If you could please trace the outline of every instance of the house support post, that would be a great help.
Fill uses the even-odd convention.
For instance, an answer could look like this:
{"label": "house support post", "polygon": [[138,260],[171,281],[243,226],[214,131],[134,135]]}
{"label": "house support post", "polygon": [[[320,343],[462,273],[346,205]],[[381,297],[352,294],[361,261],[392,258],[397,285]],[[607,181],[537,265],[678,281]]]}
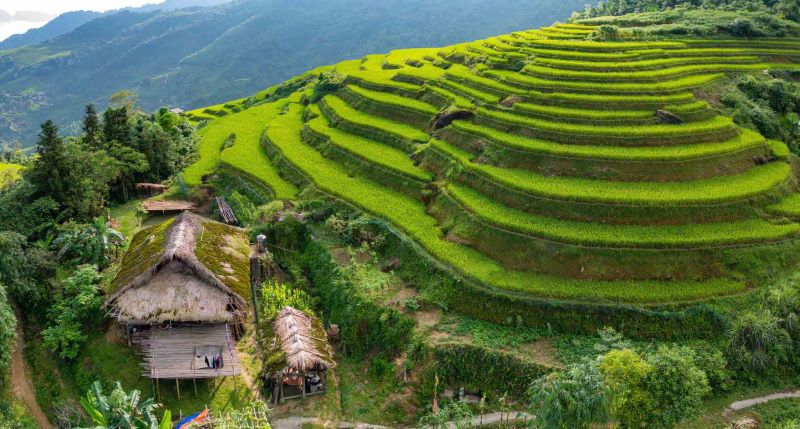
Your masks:
{"label": "house support post", "polygon": [[179,381],[176,377],[175,382],[176,380],[176,387],[178,399],[178,400],[182,399],[180,397],[180,390]]}

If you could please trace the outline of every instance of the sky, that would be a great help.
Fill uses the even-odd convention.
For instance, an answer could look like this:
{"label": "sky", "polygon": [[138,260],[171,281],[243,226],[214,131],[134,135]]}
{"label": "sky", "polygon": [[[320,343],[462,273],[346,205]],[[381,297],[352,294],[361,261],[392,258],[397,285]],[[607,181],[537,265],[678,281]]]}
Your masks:
{"label": "sky", "polygon": [[[130,6],[136,7],[149,3],[158,3],[164,0],[0,0],[0,41],[11,35],[24,32],[31,28],[40,27],[59,14],[70,11],[79,10],[105,11]],[[11,17],[7,16],[3,11],[7,12]]]}

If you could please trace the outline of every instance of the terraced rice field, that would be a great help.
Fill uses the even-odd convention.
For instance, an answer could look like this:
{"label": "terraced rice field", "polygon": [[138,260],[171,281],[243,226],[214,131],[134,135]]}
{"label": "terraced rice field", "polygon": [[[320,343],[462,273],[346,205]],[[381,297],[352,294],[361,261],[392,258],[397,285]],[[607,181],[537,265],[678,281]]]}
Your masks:
{"label": "terraced rice field", "polygon": [[[751,283],[735,266],[730,249],[756,249],[764,255],[781,246],[800,244],[800,199],[787,145],[739,127],[694,95],[693,90],[736,73],[761,73],[772,70],[800,70],[798,41],[689,40],[604,42],[589,40],[596,27],[578,24],[558,25],[441,48],[408,49],[341,63],[324,69],[347,75],[342,88],[312,104],[299,91],[288,98],[215,117],[203,130],[202,159],[185,173],[193,184],[220,164],[237,169],[269,186],[279,198],[293,198],[299,187],[312,186],[368,213],[386,220],[454,273],[489,288],[544,298],[649,304],[695,301],[744,292]],[[229,134],[236,134],[235,145],[222,149]],[[676,265],[665,273],[662,255]],[[217,106],[192,113],[211,115]]]}

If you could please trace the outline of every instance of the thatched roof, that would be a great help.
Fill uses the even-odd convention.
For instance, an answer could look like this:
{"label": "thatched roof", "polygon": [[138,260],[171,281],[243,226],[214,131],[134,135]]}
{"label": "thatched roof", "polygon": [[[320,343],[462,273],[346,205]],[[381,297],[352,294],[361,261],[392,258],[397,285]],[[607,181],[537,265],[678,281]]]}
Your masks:
{"label": "thatched roof", "polygon": [[308,370],[313,368],[317,365],[328,367],[334,366],[332,349],[327,340],[324,328],[319,320],[291,307],[286,307],[277,314],[273,322],[273,328],[280,350],[285,357],[285,366],[302,370]]}
{"label": "thatched roof", "polygon": [[250,295],[250,285],[249,240],[244,230],[219,223],[185,211],[173,219],[141,231],[133,237],[130,248],[124,258],[120,269],[112,283],[106,303],[118,319],[154,323],[165,321],[184,321],[227,322],[237,318],[232,313],[243,314]]}

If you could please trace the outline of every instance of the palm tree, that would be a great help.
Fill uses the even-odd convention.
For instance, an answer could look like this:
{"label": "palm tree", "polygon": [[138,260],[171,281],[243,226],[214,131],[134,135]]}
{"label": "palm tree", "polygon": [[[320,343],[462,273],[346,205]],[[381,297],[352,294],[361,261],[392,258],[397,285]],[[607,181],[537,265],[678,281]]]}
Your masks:
{"label": "palm tree", "polygon": [[90,417],[95,426],[87,429],[169,429],[171,424],[171,412],[166,410],[161,421],[156,418],[153,411],[162,406],[154,402],[153,397],[140,402],[140,394],[139,390],[132,390],[129,394],[122,389],[120,382],[116,382],[115,387],[107,397],[104,393],[100,382],[95,381],[91,386],[85,398],[80,399],[81,405]]}

